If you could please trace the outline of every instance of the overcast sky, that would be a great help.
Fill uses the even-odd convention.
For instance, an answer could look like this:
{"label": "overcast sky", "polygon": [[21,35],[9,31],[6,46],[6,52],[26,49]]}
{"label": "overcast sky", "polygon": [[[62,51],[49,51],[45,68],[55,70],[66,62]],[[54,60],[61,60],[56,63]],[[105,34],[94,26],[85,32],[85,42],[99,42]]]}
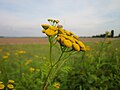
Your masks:
{"label": "overcast sky", "polygon": [[41,33],[42,29],[40,25],[43,24],[48,23],[47,20],[49,18],[57,19],[60,20],[60,24],[62,24],[65,29],[74,32],[76,35],[81,36],[90,36],[103,33],[106,31],[116,30],[115,31],[115,35],[118,35],[120,32],[120,0],[0,0],[0,36],[19,36],[17,37],[24,36],[45,36],[43,35],[45,34]]}

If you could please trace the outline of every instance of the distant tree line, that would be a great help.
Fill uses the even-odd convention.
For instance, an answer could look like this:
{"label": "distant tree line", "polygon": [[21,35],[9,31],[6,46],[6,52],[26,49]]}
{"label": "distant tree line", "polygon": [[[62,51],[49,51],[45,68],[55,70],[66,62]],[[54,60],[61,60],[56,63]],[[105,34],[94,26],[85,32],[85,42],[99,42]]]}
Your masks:
{"label": "distant tree line", "polygon": [[4,38],[4,36],[0,36],[0,38]]}
{"label": "distant tree line", "polygon": [[111,30],[111,32],[107,32],[104,34],[103,34],[92,36],[94,38],[99,37],[104,38],[106,35],[107,33],[107,37],[109,37],[113,38],[114,36],[114,30]]}

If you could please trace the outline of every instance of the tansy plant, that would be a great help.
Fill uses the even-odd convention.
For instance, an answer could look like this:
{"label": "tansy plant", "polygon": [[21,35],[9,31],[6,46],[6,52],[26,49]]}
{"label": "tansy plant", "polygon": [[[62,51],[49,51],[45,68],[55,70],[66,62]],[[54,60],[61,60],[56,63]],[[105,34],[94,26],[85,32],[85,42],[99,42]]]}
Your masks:
{"label": "tansy plant", "polygon": [[[43,29],[42,32],[46,34],[48,38],[49,42],[49,48],[50,50],[49,55],[49,59],[50,67],[47,75],[44,81],[43,85],[42,90],[47,90],[48,87],[51,83],[54,78],[56,73],[60,70],[61,66],[65,63],[65,60],[66,62],[68,57],[69,59],[70,55],[72,55],[81,51],[86,51],[88,49],[79,39],[79,37],[74,34],[74,33],[64,29],[63,26],[58,24],[59,22],[58,20],[48,19],[48,22],[51,24],[43,24],[41,25]],[[60,50],[59,58],[55,60],[53,60],[52,55],[52,48],[56,45],[58,45]]]}

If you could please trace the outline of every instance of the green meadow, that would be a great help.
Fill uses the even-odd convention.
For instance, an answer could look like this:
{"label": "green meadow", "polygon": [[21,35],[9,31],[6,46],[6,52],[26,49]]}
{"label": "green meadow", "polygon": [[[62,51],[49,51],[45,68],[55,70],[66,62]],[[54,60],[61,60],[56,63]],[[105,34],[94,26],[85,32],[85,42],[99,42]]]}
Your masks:
{"label": "green meadow", "polygon": [[[58,71],[53,80],[49,86],[48,90],[119,90],[120,88],[120,39],[116,40],[103,42],[86,42],[85,44],[90,47],[90,50],[85,52],[80,52],[67,58],[65,64],[64,63],[59,71]],[[42,85],[47,73],[49,69],[49,46],[48,44],[44,45],[36,44],[21,44],[19,45],[0,45],[0,88],[4,85],[4,89],[0,89],[0,90],[41,90]],[[56,45],[53,49],[52,56],[53,61],[54,59],[59,57],[59,50]],[[59,88],[54,87],[55,83],[59,83]],[[9,89],[8,83],[9,85],[10,83],[12,88],[13,86],[13,89]],[[9,80],[13,80],[15,82],[10,82]]]}

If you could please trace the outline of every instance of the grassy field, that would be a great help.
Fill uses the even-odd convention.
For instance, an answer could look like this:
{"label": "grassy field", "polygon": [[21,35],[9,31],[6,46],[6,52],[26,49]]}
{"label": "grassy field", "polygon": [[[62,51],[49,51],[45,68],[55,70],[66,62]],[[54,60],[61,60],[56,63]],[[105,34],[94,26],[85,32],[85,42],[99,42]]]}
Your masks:
{"label": "grassy field", "polygon": [[[99,42],[85,42],[86,45],[90,46],[90,51],[77,53],[78,54],[73,55],[66,60],[66,62],[59,71],[49,86],[48,90],[119,90],[120,88],[120,39],[118,39],[113,41]],[[40,90],[42,84],[47,72],[48,72],[49,68],[49,54],[48,56],[49,50],[49,45],[47,44],[19,44],[15,45],[0,45],[0,80],[2,84],[0,84],[5,86],[5,90]],[[59,51],[57,48],[54,48],[54,52],[52,54],[52,59],[58,58],[59,54],[58,55]],[[55,83],[59,83],[61,87],[57,88],[54,87]],[[11,87],[14,87],[14,89],[7,89],[9,88],[8,84],[11,84]],[[14,82],[10,82],[10,80],[14,80]]]}

